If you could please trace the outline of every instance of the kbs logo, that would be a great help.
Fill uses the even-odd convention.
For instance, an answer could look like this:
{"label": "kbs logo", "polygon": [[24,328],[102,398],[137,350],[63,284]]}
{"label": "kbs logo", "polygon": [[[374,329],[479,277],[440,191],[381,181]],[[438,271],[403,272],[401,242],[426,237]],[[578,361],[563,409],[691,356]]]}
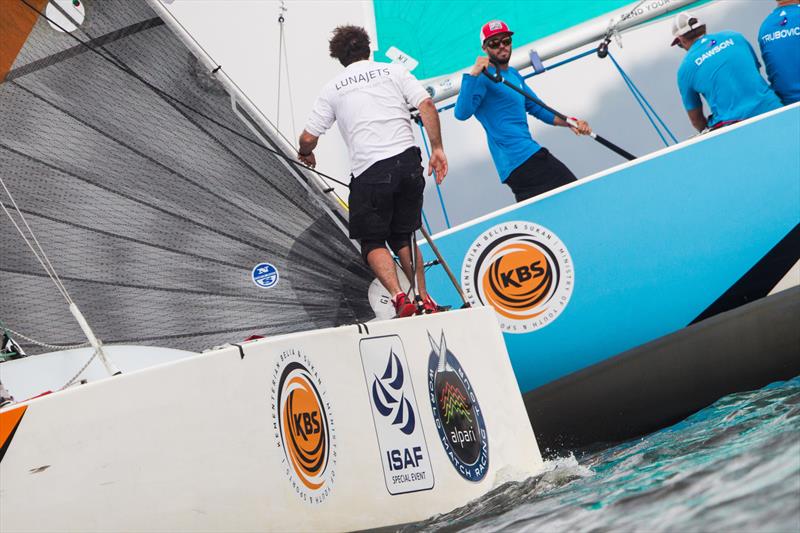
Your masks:
{"label": "kbs logo", "polygon": [[418,409],[404,348],[399,335],[361,339],[360,344],[361,358],[369,394],[387,490],[393,495],[431,489],[434,485],[434,477],[422,426],[417,417]]}
{"label": "kbs logo", "polygon": [[469,302],[474,305],[490,305],[496,311],[502,330],[509,333],[525,333],[545,327],[556,319],[566,307],[572,293],[574,282],[574,270],[569,252],[559,238],[549,230],[537,224],[517,221],[500,224],[483,233],[474,241],[466,255],[462,268],[462,285]]}
{"label": "kbs logo", "polygon": [[444,331],[438,344],[428,332],[432,350],[429,356],[428,373],[429,397],[440,440],[449,459],[460,475],[470,481],[478,482],[484,478],[488,469],[489,457],[488,437],[485,423],[479,403],[469,380],[456,357],[447,348]]}
{"label": "kbs logo", "polygon": [[273,404],[273,428],[277,446],[283,450],[285,471],[296,493],[307,503],[321,503],[329,496],[335,476],[336,456],[336,439],[330,405],[324,398],[324,392],[319,376],[308,357],[294,349],[282,353],[273,372],[272,400]]}

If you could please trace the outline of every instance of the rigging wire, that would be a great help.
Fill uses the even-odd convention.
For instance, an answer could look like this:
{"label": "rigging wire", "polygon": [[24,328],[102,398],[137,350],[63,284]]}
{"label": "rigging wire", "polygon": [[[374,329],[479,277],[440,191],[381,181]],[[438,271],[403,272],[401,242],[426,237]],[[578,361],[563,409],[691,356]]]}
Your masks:
{"label": "rigging wire", "polygon": [[[89,41],[82,40],[62,27],[58,22],[53,20],[26,0],[19,0],[46,20],[60,29],[70,37],[120,70],[139,81],[160,96],[173,102],[192,112],[234,135],[266,151],[283,159],[294,167],[312,172],[325,179],[346,187],[350,187],[347,183],[315,169],[306,166],[280,151],[272,149],[224,124],[187,104],[151,83],[133,70],[125,63],[114,59],[101,52],[98,48],[91,45]],[[327,183],[328,188],[322,191],[336,193],[332,187]],[[275,128],[287,143],[293,146],[293,144]]]}
{"label": "rigging wire", "polygon": [[[7,187],[2,177],[0,177],[0,184],[10,200],[14,210],[28,231],[28,236],[19,225],[3,202],[0,202],[0,206],[9,219],[50,278],[56,286],[59,292],[68,304],[73,306],[74,302],[63,284],[56,271],[23,214],[19,208],[10,191]],[[35,246],[31,243],[32,239]]]}
{"label": "rigging wire", "polygon": [[276,117],[276,129],[280,129],[280,116],[281,100],[280,102],[282,72],[285,67],[286,73],[286,81],[288,93],[290,117],[292,128],[292,135],[297,138],[294,108],[293,101],[293,92],[291,87],[289,61],[288,54],[288,47],[286,43],[285,28],[285,14],[288,10],[285,4],[285,0],[281,0],[281,4],[279,7],[280,12],[278,17],[279,29],[278,63],[277,90]]}
{"label": "rigging wire", "polygon": [[277,80],[276,103],[276,129],[280,130],[280,106],[281,86],[282,64],[282,49],[284,41],[284,18],[283,13],[286,9],[284,2],[281,2],[281,6],[279,8],[280,12],[278,17],[279,29],[279,35]]}

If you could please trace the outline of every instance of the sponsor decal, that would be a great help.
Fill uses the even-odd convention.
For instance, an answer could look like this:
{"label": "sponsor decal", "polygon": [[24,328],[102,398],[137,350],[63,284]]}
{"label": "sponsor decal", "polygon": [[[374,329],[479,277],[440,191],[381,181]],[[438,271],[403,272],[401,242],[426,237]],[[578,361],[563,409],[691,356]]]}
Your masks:
{"label": "sponsor decal", "polygon": [[384,473],[385,481],[388,492],[393,495],[432,489],[435,481],[422,426],[418,418],[418,408],[404,348],[400,337],[394,335],[364,339],[360,343],[360,351]]}
{"label": "sponsor decal", "polygon": [[302,500],[312,504],[322,503],[330,494],[334,480],[337,456],[335,427],[330,403],[326,399],[326,393],[318,372],[306,354],[295,348],[281,352],[273,372],[271,397],[273,408],[273,427],[276,444],[283,452],[283,468],[294,490]]}
{"label": "sponsor decal", "polygon": [[497,225],[484,232],[472,243],[464,259],[461,276],[462,286],[471,305],[488,305],[495,309],[502,331],[509,333],[526,333],[540,329],[548,325],[561,315],[570,300],[574,284],[574,271],[571,257],[565,245],[553,231],[532,222],[514,221]]}
{"label": "sponsor decal", "polygon": [[436,342],[429,331],[428,335],[432,350],[429,357],[428,374],[429,397],[440,440],[449,459],[460,475],[469,481],[478,482],[484,478],[488,469],[489,459],[489,447],[485,421],[475,392],[466,374],[454,354],[447,349],[445,336],[442,330],[440,341]]}
{"label": "sponsor decal", "polygon": [[258,287],[267,289],[275,286],[279,280],[279,273],[275,266],[270,263],[264,262],[255,266],[252,271],[252,280]]}

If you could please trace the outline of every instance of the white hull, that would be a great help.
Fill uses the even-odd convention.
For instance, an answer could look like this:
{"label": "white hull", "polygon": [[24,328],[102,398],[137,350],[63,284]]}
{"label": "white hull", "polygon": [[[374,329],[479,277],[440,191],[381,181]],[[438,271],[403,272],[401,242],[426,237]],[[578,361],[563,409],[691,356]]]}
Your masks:
{"label": "white hull", "polygon": [[[456,508],[507,481],[524,479],[540,471],[542,462],[493,313],[488,309],[473,309],[418,318],[380,322],[354,326],[276,337],[226,348],[80,386],[3,409],[0,416],[0,443],[5,449],[0,470],[0,531],[198,531],[352,530],[412,522]],[[459,474],[444,450],[429,394],[430,366],[434,352],[430,334],[438,343],[444,333],[447,349],[457,360],[479,404],[488,444],[488,467],[480,481],[471,481]],[[318,490],[309,490],[300,483],[276,423],[284,411],[275,408],[277,395],[284,397],[279,379],[293,361],[303,365],[323,400],[328,453]],[[412,382],[402,389],[416,415],[417,428],[408,438],[424,441],[417,491],[403,493],[402,480],[392,487],[393,476],[404,471],[384,472],[385,444],[402,441],[400,434],[374,411],[370,383],[379,377],[370,370],[369,358],[380,360],[382,351],[368,351],[395,334],[394,345]],[[302,416],[301,396],[296,396],[295,416]]]}

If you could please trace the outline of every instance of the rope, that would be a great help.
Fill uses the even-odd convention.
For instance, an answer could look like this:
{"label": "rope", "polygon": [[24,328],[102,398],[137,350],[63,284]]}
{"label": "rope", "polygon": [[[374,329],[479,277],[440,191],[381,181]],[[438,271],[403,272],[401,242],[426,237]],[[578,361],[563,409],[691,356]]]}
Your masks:
{"label": "rope", "polygon": [[67,345],[51,344],[36,340],[11,329],[5,326],[3,326],[4,331],[12,334],[13,338],[19,338],[41,347],[57,350],[63,350],[83,348],[91,346],[89,342],[79,344]]}
{"label": "rope", "polygon": [[70,380],[64,385],[58,391],[62,391],[74,384],[79,377],[88,367],[98,354],[98,350],[94,350],[92,355],[86,362]]}
{"label": "rope", "polygon": [[650,114],[651,113],[676,145],[678,141],[676,138],[661,118],[634,83],[633,81],[622,68],[613,55],[609,52],[608,57],[610,58],[628,87],[634,96],[653,127],[664,142],[665,146],[669,146],[669,143],[664,136],[659,128],[654,121]]}
{"label": "rope", "polygon": [[[444,217],[447,228],[449,229],[451,226],[448,215],[439,183],[434,180],[436,187],[436,189],[440,203]],[[421,135],[424,145],[426,153],[430,160],[430,152],[425,132],[423,126],[420,121],[419,126]],[[429,233],[431,228],[428,228]]]}
{"label": "rope", "polygon": [[567,59],[546,67],[539,71],[535,71],[522,77],[524,79],[528,79],[532,77],[543,73],[582,58],[589,55],[596,53],[597,49],[594,48]]}
{"label": "rope", "polygon": [[[348,187],[347,183],[304,165],[293,158],[279,151],[274,150],[255,140],[235,130],[187,104],[151,83],[138,74],[123,62],[115,60],[102,53],[99,49],[69,32],[58,23],[32,5],[26,0],[19,0],[25,5],[56,27],[62,30],[65,34],[121,71],[129,75],[146,86],[161,97],[177,104],[236,136],[264,150],[285,160],[290,164],[318,175],[323,179],[327,179],[343,186]],[[293,144],[275,128],[278,133],[289,145]]]}

